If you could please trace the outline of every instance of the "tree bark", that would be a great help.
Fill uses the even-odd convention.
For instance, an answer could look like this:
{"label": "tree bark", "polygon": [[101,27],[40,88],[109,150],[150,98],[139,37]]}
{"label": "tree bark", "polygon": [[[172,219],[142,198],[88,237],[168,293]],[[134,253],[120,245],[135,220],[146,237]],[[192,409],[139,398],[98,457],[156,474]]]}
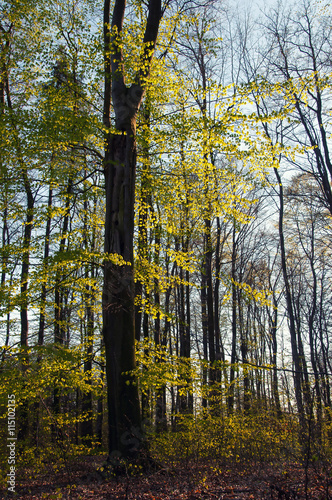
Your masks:
{"label": "tree bark", "polygon": [[[110,17],[110,0],[105,0],[104,9],[105,84],[104,107],[104,124],[107,130],[104,163],[106,203],[104,253],[103,320],[103,334],[105,346],[108,405],[109,461],[117,466],[120,457],[133,458],[138,455],[142,444],[142,432],[138,389],[131,374],[136,365],[135,356],[134,264],[133,251],[135,187],[136,169],[136,117],[143,98],[144,88],[144,81],[149,72],[161,17],[161,0],[150,0],[141,56],[141,64],[134,83],[128,88],[125,83],[123,53],[117,37],[121,36],[126,6],[125,0],[116,0],[114,6],[111,31],[109,27]],[[110,132],[110,117],[111,93],[115,117],[116,134]],[[115,254],[123,259],[122,265],[113,262],[111,258]]]}

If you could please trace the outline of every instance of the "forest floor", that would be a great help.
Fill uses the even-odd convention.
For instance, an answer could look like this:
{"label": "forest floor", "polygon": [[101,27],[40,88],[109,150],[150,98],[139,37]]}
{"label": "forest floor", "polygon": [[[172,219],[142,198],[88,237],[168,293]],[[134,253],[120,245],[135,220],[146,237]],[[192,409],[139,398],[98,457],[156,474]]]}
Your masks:
{"label": "forest floor", "polygon": [[300,464],[282,463],[275,464],[257,463],[220,463],[216,461],[182,462],[148,474],[126,477],[112,478],[106,481],[96,470],[103,462],[102,456],[76,458],[58,471],[50,467],[43,473],[34,478],[29,470],[17,474],[16,482],[16,495],[8,494],[6,490],[0,490],[0,498],[15,498],[27,500],[43,499],[104,500],[120,499],[125,500],[219,500],[262,500],[293,499],[332,500],[332,482],[327,486],[326,475],[310,467],[307,477],[307,488],[305,470]]}

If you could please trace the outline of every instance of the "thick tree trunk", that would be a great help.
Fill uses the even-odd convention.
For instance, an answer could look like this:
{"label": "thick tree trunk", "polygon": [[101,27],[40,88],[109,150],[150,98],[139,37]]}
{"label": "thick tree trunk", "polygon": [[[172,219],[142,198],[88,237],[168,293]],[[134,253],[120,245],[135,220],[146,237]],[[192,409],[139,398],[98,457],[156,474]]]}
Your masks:
{"label": "thick tree trunk", "polygon": [[[125,0],[115,0],[112,21],[112,29],[110,29],[110,0],[104,0],[104,38],[105,86],[103,119],[106,130],[106,142],[104,164],[106,199],[105,234],[104,248],[103,333],[105,345],[108,406],[109,448],[109,460],[117,465],[120,457],[133,458],[138,454],[142,443],[141,419],[137,385],[132,383],[133,379],[130,373],[135,367],[135,325],[133,245],[136,160],[136,117],[143,98],[145,81],[150,69],[161,16],[161,0],[149,0],[148,12],[140,59],[140,66],[135,78],[135,83],[129,87],[125,85],[123,51],[118,39],[121,35],[125,13],[126,4]],[[115,116],[115,135],[110,132],[110,117],[111,95]],[[122,263],[113,263],[111,256],[124,259]]]}
{"label": "thick tree trunk", "polygon": [[[109,444],[110,458],[122,456],[129,457],[133,456],[138,452],[140,441],[140,409],[137,386],[133,384],[129,374],[135,367],[134,291],[133,246],[136,150],[135,135],[135,123],[134,118],[121,133],[112,137],[105,159],[106,212],[105,233],[105,247],[103,305],[103,333],[105,346],[109,420]],[[116,254],[124,259],[125,263],[121,266],[108,259],[108,255]]]}

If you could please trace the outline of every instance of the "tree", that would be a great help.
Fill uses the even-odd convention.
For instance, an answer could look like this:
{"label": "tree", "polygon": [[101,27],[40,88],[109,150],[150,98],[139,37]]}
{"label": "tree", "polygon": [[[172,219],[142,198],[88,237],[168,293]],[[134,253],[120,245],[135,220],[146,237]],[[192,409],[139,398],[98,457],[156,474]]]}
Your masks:
{"label": "tree", "polygon": [[[103,322],[103,334],[105,346],[108,400],[109,460],[116,463],[120,457],[133,458],[138,455],[142,447],[142,435],[138,389],[129,373],[135,368],[134,267],[133,247],[136,164],[136,124],[137,114],[142,101],[157,39],[159,25],[162,15],[161,0],[150,0],[147,9],[147,15],[138,69],[131,85],[126,85],[125,78],[123,44],[122,34],[126,5],[125,0],[116,0],[110,25],[110,0],[105,0],[104,9],[105,92],[104,97],[104,125],[106,129],[104,166],[106,205],[104,253]],[[110,114],[112,100],[115,117],[115,128],[111,130]],[[112,255],[120,259],[120,265],[112,260]]]}

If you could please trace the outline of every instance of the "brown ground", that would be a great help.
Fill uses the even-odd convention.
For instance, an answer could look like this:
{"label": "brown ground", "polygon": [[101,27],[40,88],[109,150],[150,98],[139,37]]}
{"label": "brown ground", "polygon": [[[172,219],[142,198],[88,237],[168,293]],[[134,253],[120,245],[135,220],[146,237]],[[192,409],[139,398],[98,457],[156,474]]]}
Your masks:
{"label": "brown ground", "polygon": [[[327,481],[325,473],[310,469],[308,477],[307,492],[305,492],[305,472],[302,465],[294,464],[280,464],[276,465],[262,464],[223,464],[216,462],[189,462],[171,466],[141,476],[112,478],[106,481],[96,470],[103,463],[103,457],[83,457],[79,460],[73,461],[57,473],[51,468],[35,479],[31,479],[31,470],[17,475],[16,492],[15,498],[27,500],[43,499],[104,500],[120,499],[125,500],[133,499],[142,500],[232,500],[266,500],[293,499],[332,500],[332,481]],[[0,499],[10,498],[6,490],[0,490]]]}

